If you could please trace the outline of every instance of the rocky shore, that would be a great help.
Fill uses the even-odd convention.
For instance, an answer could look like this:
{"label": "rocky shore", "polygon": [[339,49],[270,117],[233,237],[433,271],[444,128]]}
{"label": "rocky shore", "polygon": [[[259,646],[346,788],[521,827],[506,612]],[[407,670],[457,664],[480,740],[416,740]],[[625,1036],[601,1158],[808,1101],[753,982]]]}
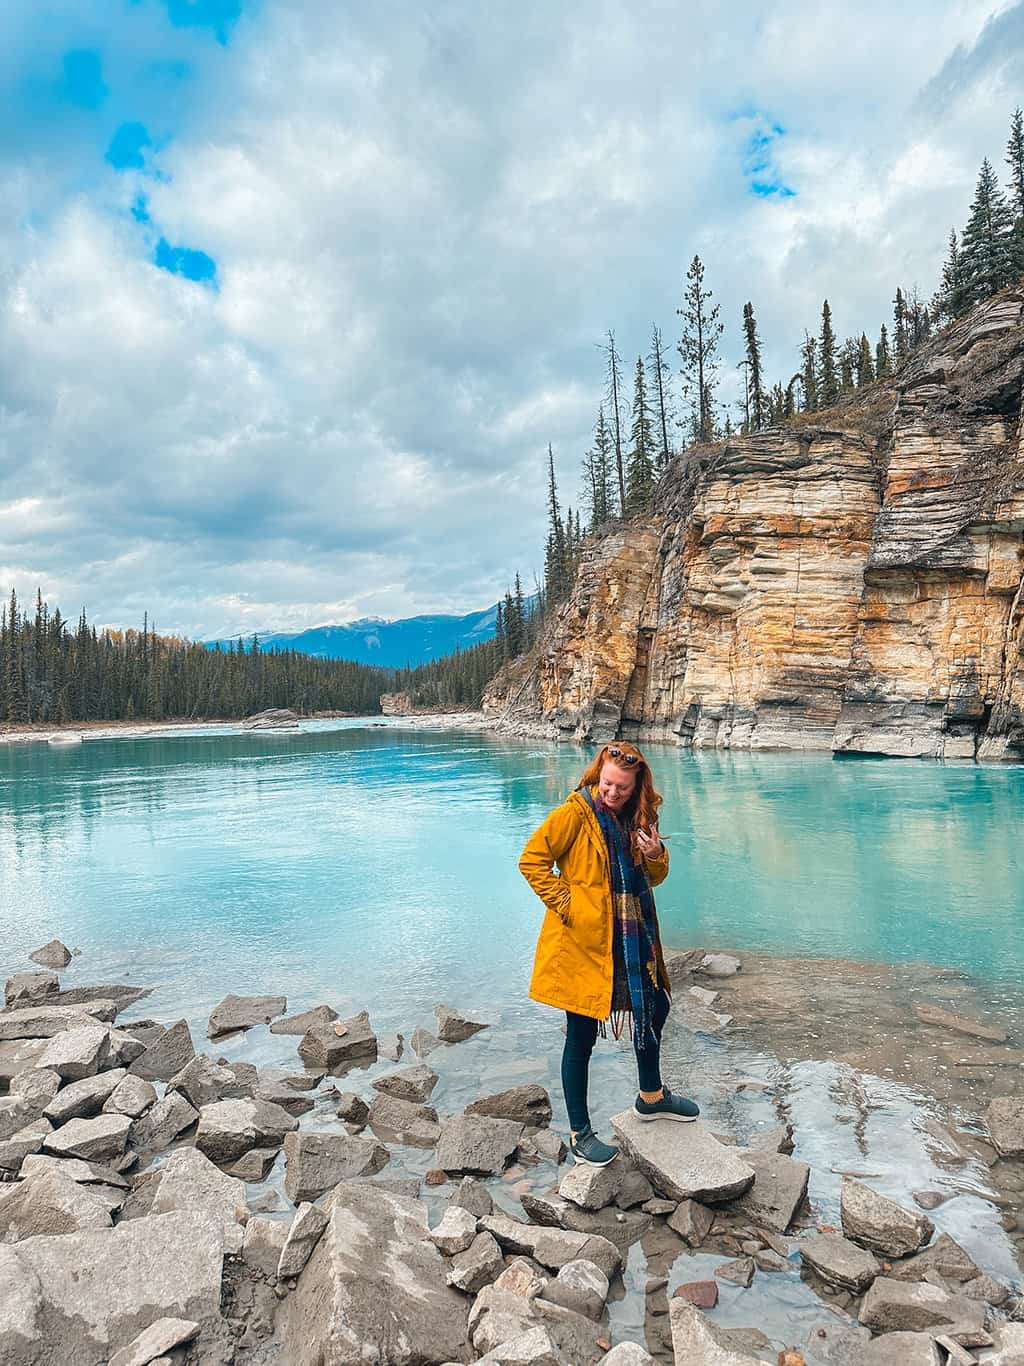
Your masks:
{"label": "rocky shore", "polygon": [[[945,1056],[951,1076],[938,1087],[949,1112],[950,1187],[890,1198],[867,1170],[843,1172],[835,1222],[818,1206],[819,1160],[787,1118],[785,1087],[774,1086],[775,1122],[725,1133],[718,1124],[640,1123],[628,1107],[611,1118],[621,1155],[606,1169],[566,1166],[547,1091],[534,1083],[481,1095],[452,1114],[443,1104],[461,1047],[487,1046],[495,1026],[443,1005],[409,1036],[378,1037],[366,1010],[341,1020],[328,1004],[290,1015],[284,996],[226,996],[210,1013],[203,1053],[185,1020],[154,1020],[138,1013],[150,990],[123,985],[60,986],[72,954],[56,939],[7,982],[0,1018],[0,1359],[8,1366],[147,1366],[381,1363],[504,1363],[508,1366],[634,1366],[653,1361],[699,1366],[986,1363],[1021,1366],[1024,1348],[1019,1277],[967,1250],[946,1230],[957,1179],[966,1188],[969,1164],[982,1162],[1003,1229],[1020,1251],[1024,1236],[1018,1213],[1024,1178],[1024,1101],[1018,1085],[1020,1055],[998,1019],[981,1018],[954,975],[919,969],[920,1001],[865,1002],[881,986],[864,964],[843,993],[820,964],[796,965],[693,951],[671,956],[677,1038],[698,1037],[740,1052],[745,1037],[767,1038],[785,1067],[787,1028],[794,1048],[841,1061],[852,1083],[892,1067],[876,1050],[905,1028],[902,1057]],[[221,1053],[266,1030],[296,1044],[295,1066],[269,1069]],[[795,1009],[815,986],[838,999],[831,1038]],[[761,1314],[766,1286],[781,1305],[800,1302],[799,1331],[778,1332]],[[619,1310],[630,1296],[641,1304],[632,1321]],[[938,980],[945,1007],[925,999]],[[872,1098],[861,1080],[865,1125]]]}

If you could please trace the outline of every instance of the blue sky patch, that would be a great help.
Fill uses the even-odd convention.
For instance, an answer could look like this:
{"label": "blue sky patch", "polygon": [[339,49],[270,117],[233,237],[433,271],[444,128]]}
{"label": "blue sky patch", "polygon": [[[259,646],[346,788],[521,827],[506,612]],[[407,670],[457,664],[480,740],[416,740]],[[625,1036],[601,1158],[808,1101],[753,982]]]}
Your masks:
{"label": "blue sky patch", "polygon": [[102,105],[109,91],[102,77],[102,62],[99,52],[81,49],[67,52],[63,58],[63,82],[61,90],[64,99],[71,103],[87,109],[97,109]]}
{"label": "blue sky patch", "polygon": [[194,281],[216,284],[216,261],[203,251],[182,247],[172,247],[165,238],[161,237],[158,241],[154,255],[154,262],[160,268]]}
{"label": "blue sky patch", "polygon": [[219,43],[226,45],[232,28],[241,15],[244,0],[162,0],[171,24],[176,27],[208,28],[213,31]]}
{"label": "blue sky patch", "polygon": [[145,195],[140,194],[136,196],[131,207],[131,213],[136,222],[143,223],[151,222],[148,207],[148,202]]}
{"label": "blue sky patch", "polygon": [[153,144],[144,123],[136,122],[125,122],[118,127],[114,134],[106,155],[106,160],[117,169],[143,168],[144,164],[143,149]]}
{"label": "blue sky patch", "polygon": [[780,123],[762,118],[760,124],[748,138],[743,148],[743,169],[751,193],[759,197],[793,197],[796,191],[786,183],[781,172],[775,163],[775,144],[786,135],[786,130]]}

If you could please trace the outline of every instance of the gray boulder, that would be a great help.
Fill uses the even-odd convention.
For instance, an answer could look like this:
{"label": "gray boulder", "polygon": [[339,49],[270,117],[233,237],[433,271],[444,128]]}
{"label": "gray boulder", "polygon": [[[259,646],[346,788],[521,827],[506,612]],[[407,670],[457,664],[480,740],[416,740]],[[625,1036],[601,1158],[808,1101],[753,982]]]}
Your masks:
{"label": "gray boulder", "polygon": [[29,1237],[69,1233],[87,1229],[110,1228],[111,1219],[105,1204],[90,1193],[89,1189],[55,1170],[48,1170],[14,1184],[0,1187],[0,1243],[15,1243]]}
{"label": "gray boulder", "polygon": [[170,1146],[180,1134],[199,1122],[199,1113],[179,1092],[168,1092],[139,1118],[133,1121],[130,1136],[132,1146],[142,1151],[159,1152]]}
{"label": "gray boulder", "polygon": [[417,1027],[410,1040],[410,1046],[417,1057],[423,1058],[440,1046],[441,1042],[433,1033],[422,1027]]}
{"label": "gray boulder", "polygon": [[998,1097],[992,1100],[986,1111],[986,1120],[992,1143],[1003,1158],[1024,1158],[1024,1095],[1014,1097]]}
{"label": "gray boulder", "polygon": [[710,1232],[714,1221],[714,1212],[698,1201],[688,1199],[680,1202],[667,1221],[668,1226],[684,1240],[690,1247],[695,1248],[701,1245]]}
{"label": "gray boulder", "polygon": [[195,1141],[196,1147],[214,1162],[226,1163],[235,1161],[252,1148],[279,1147],[286,1135],[298,1128],[298,1121],[279,1107],[268,1102],[249,1099],[228,1099],[204,1106],[199,1110],[199,1120]]}
{"label": "gray boulder", "polygon": [[705,954],[697,970],[707,976],[721,979],[730,977],[736,974],[741,966],[741,961],[733,956],[721,953]]}
{"label": "gray boulder", "polygon": [[315,1200],[341,1182],[350,1181],[355,1177],[373,1175],[382,1170],[391,1159],[388,1150],[376,1140],[343,1134],[296,1131],[287,1135],[284,1141],[286,1164],[285,1191],[294,1204]]}
{"label": "gray boulder", "polygon": [[90,1118],[72,1120],[43,1139],[43,1150],[58,1157],[76,1157],[88,1161],[98,1161],[103,1162],[120,1157],[124,1152],[131,1124],[127,1116],[111,1114],[103,1114]]}
{"label": "gray boulder", "polygon": [[188,1025],[185,1020],[179,1020],[164,1032],[131,1064],[130,1071],[135,1075],[150,1081],[169,1081],[180,1072],[196,1053]]}
{"label": "gray boulder", "polygon": [[521,1223],[504,1214],[493,1214],[479,1219],[478,1228],[491,1234],[505,1251],[530,1257],[543,1266],[556,1272],[566,1263],[580,1258],[594,1262],[610,1280],[620,1268],[623,1260],[619,1250],[612,1242],[600,1235]]}
{"label": "gray boulder", "polygon": [[556,1344],[547,1329],[539,1325],[516,1336],[478,1359],[481,1366],[488,1362],[492,1366],[573,1366]]}
{"label": "gray boulder", "polygon": [[213,1009],[208,1022],[208,1038],[214,1039],[224,1035],[248,1029],[261,1024],[267,1024],[277,1016],[284,1014],[287,1008],[287,998],[282,996],[248,996],[228,995]]}
{"label": "gray boulder", "polygon": [[541,1127],[548,1126],[552,1117],[552,1107],[549,1094],[541,1085],[532,1084],[515,1087],[493,1095],[480,1098],[466,1107],[465,1113],[482,1115],[511,1120],[520,1124]]}
{"label": "gray boulder", "polygon": [[126,1178],[109,1166],[71,1158],[59,1158],[44,1154],[37,1154],[25,1159],[21,1173],[23,1180],[44,1172],[58,1172],[65,1177],[81,1184],[93,1184],[128,1189],[129,1183]]}
{"label": "gray boulder", "polygon": [[8,1088],[16,1078],[33,1069],[39,1057],[46,1047],[46,1039],[25,1038],[6,1042],[0,1041],[0,1088]]}
{"label": "gray boulder", "polygon": [[755,1264],[752,1257],[742,1257],[722,1264],[714,1269],[714,1278],[747,1288],[751,1285],[755,1272]]}
{"label": "gray boulder", "polygon": [[47,1069],[34,1068],[24,1071],[10,1080],[10,1095],[35,1110],[41,1113],[57,1093],[63,1081],[56,1073]]}
{"label": "gray boulder", "polygon": [[356,1065],[367,1065],[377,1059],[377,1039],[371,1027],[368,1012],[363,1011],[358,1015],[344,1021],[345,1033],[339,1037],[332,1025],[318,1024],[306,1032],[298,1046],[298,1053],[307,1067],[322,1068],[332,1072],[343,1070]]}
{"label": "gray boulder", "polygon": [[280,1148],[253,1148],[226,1169],[228,1174],[248,1183],[259,1183],[265,1180],[280,1155]]}
{"label": "gray boulder", "polygon": [[453,1256],[469,1249],[477,1236],[477,1218],[467,1210],[459,1206],[449,1205],[445,1210],[439,1223],[431,1232],[430,1238],[444,1255]]}
{"label": "gray boulder", "polygon": [[448,1284],[468,1294],[476,1295],[485,1285],[491,1284],[503,1270],[504,1260],[500,1246],[490,1233],[478,1233],[466,1250],[458,1253],[453,1258],[446,1278]]}
{"label": "gray boulder", "polygon": [[233,1070],[216,1062],[205,1054],[196,1054],[168,1081],[168,1090],[180,1092],[196,1110],[221,1100],[245,1098],[252,1093],[244,1081],[240,1081]]}
{"label": "gray boulder", "polygon": [[29,954],[30,960],[45,967],[59,970],[67,966],[72,960],[72,953],[60,940],[55,939]]}
{"label": "gray boulder", "polygon": [[286,1220],[250,1216],[245,1226],[241,1257],[249,1267],[276,1281],[281,1257],[288,1239],[289,1225]]}
{"label": "gray boulder", "polygon": [[602,1359],[602,1366],[656,1366],[655,1359],[636,1343],[628,1342],[623,1342],[612,1348]]}
{"label": "gray boulder", "polygon": [[41,1116],[26,1125],[10,1137],[0,1141],[0,1172],[16,1174],[30,1156],[38,1154],[46,1137],[53,1131],[50,1122]]}
{"label": "gray boulder", "polygon": [[278,1106],[296,1118],[313,1110],[315,1103],[313,1099],[285,1083],[276,1080],[266,1074],[262,1074],[254,1098],[261,1101],[267,1101]]}
{"label": "gray boulder", "polygon": [[493,1212],[494,1208],[493,1200],[487,1187],[483,1182],[472,1176],[464,1176],[450,1197],[449,1202],[450,1206],[458,1206],[467,1210],[478,1218]]}
{"label": "gray boulder", "polygon": [[193,1341],[199,1334],[199,1324],[188,1320],[173,1318],[162,1318],[139,1334],[130,1345],[114,1353],[108,1366],[147,1366],[160,1360],[169,1360],[166,1355],[176,1347]]}
{"label": "gray boulder", "polygon": [[0,1041],[37,1040],[51,1038],[67,1030],[103,1022],[103,1016],[108,1021],[113,1018],[114,1008],[110,1002],[98,1002],[89,1006],[71,1007],[47,1004],[15,1008],[0,1013]]}
{"label": "gray boulder", "polygon": [[135,987],[123,984],[105,984],[93,986],[82,986],[59,991],[55,999],[55,1004],[71,1006],[82,1005],[91,1005],[99,1001],[111,1001],[115,1008],[115,1015],[140,1000],[152,994],[152,988]]}
{"label": "gray boulder", "polygon": [[242,1245],[242,1221],[247,1215],[244,1183],[223,1173],[206,1157],[194,1148],[186,1147],[174,1152],[163,1166],[158,1169],[150,1211],[154,1215],[179,1210],[204,1211],[219,1220],[223,1227],[225,1252],[239,1252]]}
{"label": "gray boulder", "polygon": [[621,1186],[624,1175],[631,1169],[621,1156],[604,1167],[594,1167],[584,1164],[576,1164],[569,1168],[562,1177],[558,1186],[558,1192],[561,1197],[586,1210],[598,1210],[614,1202]]}
{"label": "gray boulder", "polygon": [[799,1250],[802,1261],[821,1277],[827,1283],[859,1294],[869,1286],[881,1270],[880,1262],[871,1253],[836,1232],[813,1233],[800,1241]]}
{"label": "gray boulder", "polygon": [[673,1297],[669,1302],[669,1310],[672,1346],[676,1363],[706,1366],[750,1366],[754,1362],[764,1360],[732,1347],[724,1330],[711,1323],[700,1310],[684,1298]]}
{"label": "gray boulder", "polygon": [[477,1115],[454,1116],[443,1127],[437,1144],[436,1165],[444,1171],[490,1174],[499,1174],[508,1164],[522,1135],[522,1125],[516,1122]]}
{"label": "gray boulder", "polygon": [[84,1118],[99,1113],[120,1082],[125,1078],[126,1072],[122,1067],[73,1082],[61,1089],[46,1106],[42,1114],[57,1127],[74,1118]]}
{"label": "gray boulder", "polygon": [[16,974],[5,983],[5,1006],[14,1007],[40,1004],[55,996],[59,990],[59,980],[56,974],[50,972]]}
{"label": "gray boulder", "polygon": [[427,1101],[438,1081],[438,1074],[425,1064],[420,1063],[391,1072],[373,1080],[371,1084],[375,1089],[387,1095],[408,1101],[421,1103]]}
{"label": "gray boulder", "polygon": [[124,1114],[136,1120],[157,1102],[157,1092],[151,1083],[142,1078],[126,1074],[102,1106],[103,1112]]}
{"label": "gray boulder", "polygon": [[630,1109],[613,1116],[611,1123],[621,1146],[659,1192],[674,1200],[694,1199],[704,1203],[715,1203],[738,1198],[754,1181],[754,1168],[734,1149],[721,1144],[699,1123],[676,1124],[643,1122]]}
{"label": "gray boulder", "polygon": [[33,1238],[0,1250],[0,1355],[5,1366],[41,1366],[40,1344],[45,1341],[49,1360],[65,1366],[95,1366],[135,1340],[140,1330],[165,1317],[183,1318],[212,1331],[219,1322],[223,1254],[218,1221],[198,1213],[174,1213],[135,1221],[112,1228]]}
{"label": "gray boulder", "polygon": [[328,1216],[314,1204],[301,1203],[288,1229],[288,1234],[282,1249],[276,1272],[278,1279],[282,1280],[299,1277],[328,1224]]}
{"label": "gray boulder", "polygon": [[303,1035],[313,1028],[333,1023],[338,1017],[337,1011],[324,1003],[303,1012],[270,1023],[270,1032],[275,1034],[294,1035]]}
{"label": "gray boulder", "polygon": [[436,1110],[429,1106],[398,1098],[392,1095],[380,1094],[374,1099],[369,1108],[367,1119],[370,1126],[382,1137],[391,1138],[399,1144],[423,1148],[433,1148],[439,1141],[441,1130]]}
{"label": "gray boulder", "polygon": [[437,1036],[440,1041],[451,1044],[463,1041],[490,1026],[486,1023],[473,1021],[461,1013],[443,1004],[436,1006],[434,1012],[438,1022]]}
{"label": "gray boulder", "polygon": [[900,1257],[916,1252],[929,1242],[935,1227],[923,1212],[906,1210],[893,1201],[853,1178],[845,1177],[842,1184],[841,1197],[841,1221],[844,1234],[852,1240],[890,1257]]}
{"label": "gray boulder", "polygon": [[783,1154],[746,1149],[742,1151],[742,1159],[754,1170],[754,1183],[735,1203],[735,1208],[753,1223],[784,1234],[806,1198],[810,1172],[808,1165]]}
{"label": "gray boulder", "polygon": [[126,1032],[112,1027],[108,1030],[107,1047],[107,1054],[104,1064],[104,1068],[127,1068],[145,1052],[145,1045]]}
{"label": "gray boulder", "polygon": [[369,1108],[365,1101],[355,1092],[347,1091],[339,1094],[337,1103],[336,1114],[341,1120],[354,1125],[365,1126],[368,1120]]}
{"label": "gray boulder", "polygon": [[595,1320],[601,1320],[609,1291],[609,1279],[592,1261],[576,1259],[562,1265],[555,1277],[549,1280],[540,1293],[543,1298]]}
{"label": "gray boulder", "polygon": [[886,1334],[861,1347],[858,1362],[866,1366],[941,1366],[946,1359],[945,1354],[940,1351],[935,1341],[929,1334],[899,1331]]}
{"label": "gray boulder", "polygon": [[94,1023],[64,1030],[51,1038],[39,1060],[39,1066],[55,1072],[65,1081],[73,1081],[94,1076],[105,1067],[108,1055],[109,1030],[102,1025]]}
{"label": "gray boulder", "polygon": [[887,1274],[892,1279],[911,1281],[922,1280],[930,1272],[936,1272],[947,1281],[964,1282],[972,1280],[979,1274],[979,1268],[964,1248],[948,1234],[942,1233],[931,1245],[915,1255],[905,1259],[893,1262]]}
{"label": "gray boulder", "polygon": [[953,1323],[969,1327],[984,1328],[985,1304],[952,1294],[927,1282],[903,1282],[879,1275],[864,1295],[859,1314],[860,1323],[876,1332],[883,1333],[898,1331],[923,1332],[939,1326]]}
{"label": "gray boulder", "polygon": [[468,1302],[446,1283],[445,1260],[430,1240],[424,1205],[362,1184],[348,1183],[337,1186],[323,1206],[329,1221],[292,1294],[283,1304],[279,1320],[284,1357],[291,1366],[315,1366],[385,1360],[395,1366],[425,1366],[468,1359]]}

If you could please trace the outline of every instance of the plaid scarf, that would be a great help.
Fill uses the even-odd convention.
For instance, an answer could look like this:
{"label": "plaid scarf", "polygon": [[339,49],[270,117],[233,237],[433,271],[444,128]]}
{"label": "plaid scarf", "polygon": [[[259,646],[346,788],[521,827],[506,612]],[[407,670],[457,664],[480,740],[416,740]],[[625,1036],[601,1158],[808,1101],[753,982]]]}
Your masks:
{"label": "plaid scarf", "polygon": [[[657,934],[655,904],[646,867],[634,861],[631,848],[631,828],[622,824],[599,798],[595,801],[587,787],[581,791],[597,818],[608,848],[613,915],[617,917],[632,1009],[630,1023],[641,1048],[658,1043],[653,1027],[653,996],[658,986],[655,946]],[[617,1019],[618,1011],[612,1017],[613,1034],[617,1039],[621,1036],[626,1019]]]}

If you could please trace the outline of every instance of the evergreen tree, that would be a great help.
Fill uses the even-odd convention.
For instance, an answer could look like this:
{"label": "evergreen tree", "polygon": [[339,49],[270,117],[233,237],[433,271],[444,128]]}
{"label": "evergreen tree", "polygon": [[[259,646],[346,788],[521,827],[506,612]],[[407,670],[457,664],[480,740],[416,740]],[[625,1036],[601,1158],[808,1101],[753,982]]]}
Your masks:
{"label": "evergreen tree", "polygon": [[745,343],[746,378],[747,420],[748,428],[753,431],[761,431],[766,424],[765,399],[761,355],[761,346],[757,331],[757,326],[751,301],[747,302],[743,310],[743,327]]}
{"label": "evergreen tree", "polygon": [[502,661],[506,660],[508,656],[505,626],[504,604],[499,600],[496,608],[495,631],[495,642],[499,656]]}
{"label": "evergreen tree", "polygon": [[1018,105],[1012,118],[1010,135],[1007,146],[1006,161],[1010,171],[1010,203],[1013,220],[1011,253],[1014,273],[1018,276],[1024,272],[1024,115]]}
{"label": "evergreen tree", "polygon": [[803,412],[816,412],[819,407],[818,390],[817,339],[805,331],[805,342],[801,352],[803,361],[800,377],[803,389]]}
{"label": "evergreen tree", "polygon": [[613,463],[613,442],[605,418],[603,405],[601,404],[594,434],[594,444],[584,457],[583,467],[584,497],[588,509],[590,530],[597,530],[608,522],[614,514],[615,498]]}
{"label": "evergreen tree", "polygon": [[627,473],[627,512],[634,513],[646,510],[651,505],[655,480],[654,471],[656,450],[649,407],[643,358],[638,356],[635,373],[631,431]]}
{"label": "evergreen tree", "polygon": [[820,338],[819,363],[817,395],[818,393],[817,407],[828,408],[832,406],[838,397],[839,385],[836,363],[835,340],[829,303],[827,299],[823,302]]}
{"label": "evergreen tree", "polygon": [[989,161],[985,158],[980,169],[970,216],[961,238],[961,260],[967,297],[970,304],[979,302],[1006,285],[1014,278],[1013,214]]}
{"label": "evergreen tree", "polygon": [[671,401],[671,373],[666,357],[661,331],[657,326],[652,326],[651,351],[647,359],[653,377],[655,426],[657,437],[656,442],[655,469],[659,475],[665,471],[671,458],[671,450],[668,433],[669,425],[672,420]]}
{"label": "evergreen tree", "polygon": [[718,347],[725,327],[719,320],[719,306],[711,304],[712,292],[704,289],[704,265],[696,254],[687,273],[687,285],[684,291],[683,307],[676,312],[683,319],[682,334],[677,348],[682,360],[683,393],[691,403],[691,429],[700,441],[711,441],[714,430],[714,393],[718,383]]}
{"label": "evergreen tree", "polygon": [[854,338],[847,338],[844,342],[839,354],[840,387],[842,392],[847,392],[855,387],[855,376],[859,354],[859,344]]}
{"label": "evergreen tree", "polygon": [[607,334],[608,341],[604,348],[606,356],[606,401],[610,403],[612,416],[611,428],[614,440],[615,464],[619,496],[619,515],[625,515],[626,507],[626,496],[621,427],[621,361],[618,355],[613,332],[609,330]]}
{"label": "evergreen tree", "polygon": [[936,317],[950,321],[963,315],[970,306],[969,297],[961,253],[955,229],[950,230],[948,254],[942,268],[941,283],[933,301],[933,307]]}
{"label": "evergreen tree", "polygon": [[862,387],[873,382],[875,377],[871,346],[865,334],[861,334],[856,367],[856,383],[858,388]]}
{"label": "evergreen tree", "polygon": [[894,365],[897,370],[906,359],[909,352],[909,345],[905,302],[902,289],[897,287],[894,303],[894,311],[893,315],[894,325],[893,337],[894,343]]}
{"label": "evergreen tree", "polygon": [[889,377],[892,373],[892,360],[889,347],[888,333],[885,324],[882,324],[876,349],[875,372],[878,379]]}
{"label": "evergreen tree", "polygon": [[769,393],[767,407],[766,428],[772,428],[781,424],[786,414],[786,401],[785,392],[781,383],[775,383]]}
{"label": "evergreen tree", "polygon": [[565,539],[565,529],[563,524],[558,500],[552,449],[549,442],[548,454],[549,458],[548,507],[549,525],[545,561],[545,594],[548,605],[552,607],[560,603],[568,591],[569,581],[567,550]]}
{"label": "evergreen tree", "polygon": [[908,346],[912,352],[931,336],[931,316],[929,310],[920,297],[916,283],[911,294],[905,298],[908,341]]}

